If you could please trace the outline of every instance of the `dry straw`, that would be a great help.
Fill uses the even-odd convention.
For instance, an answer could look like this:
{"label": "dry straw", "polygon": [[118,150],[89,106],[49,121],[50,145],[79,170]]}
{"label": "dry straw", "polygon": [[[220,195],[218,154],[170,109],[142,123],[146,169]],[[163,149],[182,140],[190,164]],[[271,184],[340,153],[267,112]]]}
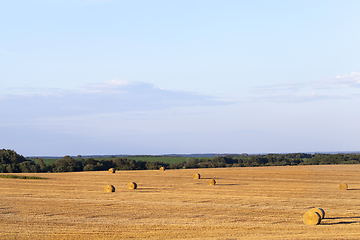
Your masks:
{"label": "dry straw", "polygon": [[159,170],[161,171],[165,171],[165,167],[160,167]]}
{"label": "dry straw", "polygon": [[197,173],[193,175],[193,179],[200,179],[200,175],[201,174]]}
{"label": "dry straw", "polygon": [[127,184],[127,188],[130,189],[136,189],[137,188],[137,184],[134,182],[130,182]]}
{"label": "dry straw", "polygon": [[316,212],[312,211],[309,211],[305,213],[303,217],[303,223],[307,225],[316,225],[320,224],[321,220],[321,216]]}
{"label": "dry straw", "polygon": [[348,189],[348,185],[346,183],[342,183],[339,185],[339,189],[342,190],[347,190]]}
{"label": "dry straw", "polygon": [[215,179],[209,179],[208,184],[209,185],[215,185],[216,183]]}
{"label": "dry straw", "polygon": [[113,168],[111,168],[107,171],[110,173],[115,173],[115,169]]}
{"label": "dry straw", "polygon": [[325,211],[323,209],[319,208],[313,208],[309,211],[316,212],[320,215],[321,219],[324,219],[325,215]]}
{"label": "dry straw", "polygon": [[107,192],[115,192],[115,187],[112,185],[106,185],[104,189],[106,193]]}

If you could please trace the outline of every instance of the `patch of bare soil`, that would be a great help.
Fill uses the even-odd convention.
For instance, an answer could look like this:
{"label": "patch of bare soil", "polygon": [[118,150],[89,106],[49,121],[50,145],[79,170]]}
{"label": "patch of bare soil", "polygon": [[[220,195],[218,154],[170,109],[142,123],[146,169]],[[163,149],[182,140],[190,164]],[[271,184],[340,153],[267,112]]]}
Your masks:
{"label": "patch of bare soil", "polygon": [[[0,178],[0,239],[140,239],[144,238],[157,239],[240,239],[358,239],[360,230],[360,165],[328,165],[326,166],[301,166],[211,169],[189,169],[158,171],[153,170],[141,171],[118,171],[113,174],[105,172],[52,173],[22,174],[17,175],[38,176],[48,178],[43,180]],[[304,225],[302,221],[303,214],[315,206],[325,210],[325,216],[320,225],[314,226]],[[109,184],[115,186],[115,192],[105,194],[104,187]],[[137,182],[137,189],[127,189],[128,182]],[[338,185],[343,182],[348,184],[348,190],[340,190]],[[216,179],[216,185],[208,185],[208,179]],[[193,179],[194,173],[200,173],[201,179]]]}

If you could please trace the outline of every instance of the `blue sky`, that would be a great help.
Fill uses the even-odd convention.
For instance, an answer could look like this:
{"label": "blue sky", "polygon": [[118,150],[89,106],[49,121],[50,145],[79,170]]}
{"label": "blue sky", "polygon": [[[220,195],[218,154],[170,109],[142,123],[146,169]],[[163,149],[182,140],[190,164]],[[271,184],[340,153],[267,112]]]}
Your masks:
{"label": "blue sky", "polygon": [[327,151],[359,151],[360,89],[360,1],[167,1],[55,0],[11,1],[5,0],[0,2],[1,31],[0,36],[0,148],[12,149],[25,156],[52,155],[208,153],[322,152]]}

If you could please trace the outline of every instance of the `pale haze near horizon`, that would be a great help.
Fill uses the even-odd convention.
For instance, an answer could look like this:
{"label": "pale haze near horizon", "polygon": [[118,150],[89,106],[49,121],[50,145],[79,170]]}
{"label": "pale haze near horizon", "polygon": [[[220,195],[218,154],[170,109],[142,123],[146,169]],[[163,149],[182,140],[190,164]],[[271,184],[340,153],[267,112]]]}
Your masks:
{"label": "pale haze near horizon", "polygon": [[102,1],[98,0],[66,1],[39,1],[1,1],[0,6],[1,33],[0,38],[0,132],[0,148],[11,149],[25,156],[46,156],[108,154],[262,153],[359,151],[360,55],[360,1],[158,1]]}

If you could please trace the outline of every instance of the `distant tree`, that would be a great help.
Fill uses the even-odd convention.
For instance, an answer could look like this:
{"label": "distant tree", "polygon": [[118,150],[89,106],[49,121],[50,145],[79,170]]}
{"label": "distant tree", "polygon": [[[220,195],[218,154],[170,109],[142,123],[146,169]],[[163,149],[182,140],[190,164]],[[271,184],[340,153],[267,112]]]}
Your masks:
{"label": "distant tree", "polygon": [[169,166],[169,164],[163,162],[155,161],[149,161],[151,162],[146,162],[146,169],[152,170],[159,169],[161,167],[163,167],[168,168]]}
{"label": "distant tree", "polygon": [[17,154],[16,152],[12,150],[7,150],[3,149],[1,150],[0,151],[0,164],[15,164],[20,163],[27,160],[26,159],[26,158],[21,155]]}
{"label": "distant tree", "polygon": [[92,158],[88,158],[85,162],[85,165],[95,165],[99,162],[97,161]]}
{"label": "distant tree", "polygon": [[1,150],[0,151],[0,172],[7,173],[5,172],[12,173],[17,173],[22,171],[19,168],[19,164],[26,161],[31,162],[33,161],[28,161],[26,158],[21,155],[17,154],[15,151],[8,149],[9,150],[3,149]]}
{"label": "distant tree", "polygon": [[19,167],[20,171],[24,173],[37,172],[41,171],[40,170],[40,169],[39,165],[36,164],[32,161],[25,161],[21,163],[20,162]]}
{"label": "distant tree", "polygon": [[89,165],[84,166],[83,170],[86,171],[94,171],[95,170],[95,166],[91,164],[87,164]]}
{"label": "distant tree", "polygon": [[71,172],[82,171],[83,169],[83,164],[81,160],[77,160],[67,155],[68,156],[64,156],[62,159],[58,159],[53,166],[53,172]]}
{"label": "distant tree", "polygon": [[48,168],[44,162],[44,159],[43,158],[39,158],[38,160],[38,164],[40,168],[40,171],[43,172],[47,172],[48,170]]}
{"label": "distant tree", "polygon": [[184,163],[184,168],[198,168],[199,160],[196,158],[187,158],[187,160],[185,164]]}

